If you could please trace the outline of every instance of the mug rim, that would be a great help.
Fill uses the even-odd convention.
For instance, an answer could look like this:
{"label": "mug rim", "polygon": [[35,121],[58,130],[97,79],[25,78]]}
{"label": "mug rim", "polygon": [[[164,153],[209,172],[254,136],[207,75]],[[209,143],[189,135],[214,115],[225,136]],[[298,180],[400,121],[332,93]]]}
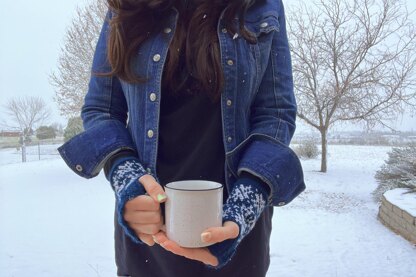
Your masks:
{"label": "mug rim", "polygon": [[[167,183],[164,187],[171,190],[184,191],[194,192],[197,191],[209,191],[221,189],[224,187],[223,184],[222,184],[218,182],[206,180],[179,180],[181,181],[176,181]],[[193,189],[179,188],[175,188],[168,185],[171,185],[177,183],[190,183],[193,182],[205,182],[214,184],[218,185],[217,187],[204,189]]]}

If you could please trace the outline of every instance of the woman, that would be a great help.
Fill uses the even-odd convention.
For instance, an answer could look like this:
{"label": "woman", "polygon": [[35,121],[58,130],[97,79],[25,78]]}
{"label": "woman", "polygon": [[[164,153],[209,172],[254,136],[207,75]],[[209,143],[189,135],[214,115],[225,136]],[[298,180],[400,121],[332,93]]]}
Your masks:
{"label": "woman", "polygon": [[[103,169],[116,194],[115,225],[116,264],[119,276],[265,276],[269,265],[269,244],[273,206],[286,205],[305,189],[300,161],[288,146],[295,129],[296,105],[293,90],[291,64],[282,2],[274,0],[177,0],[108,0],[109,10],[98,41],[94,57],[89,88],[81,114],[85,130],[59,148],[62,157],[77,174],[87,178],[95,177]],[[181,248],[167,238],[161,229],[163,222],[163,202],[167,199],[162,186],[169,182],[187,179],[198,179],[216,181],[225,185],[224,196],[223,227],[207,229],[201,236],[201,240],[216,243],[208,248],[192,249]]]}

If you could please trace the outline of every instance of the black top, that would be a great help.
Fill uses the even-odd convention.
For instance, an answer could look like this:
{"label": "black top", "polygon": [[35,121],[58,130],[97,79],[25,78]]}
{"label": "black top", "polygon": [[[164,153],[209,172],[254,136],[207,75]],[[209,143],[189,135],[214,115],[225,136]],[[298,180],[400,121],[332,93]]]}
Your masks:
{"label": "black top", "polygon": [[175,181],[193,179],[214,181],[224,184],[225,180],[224,175],[225,152],[222,137],[221,112],[221,107],[219,102],[213,103],[207,95],[201,93],[194,95],[189,95],[188,93],[174,94],[166,92],[162,94],[161,103],[158,152],[157,165],[157,175],[162,185]]}

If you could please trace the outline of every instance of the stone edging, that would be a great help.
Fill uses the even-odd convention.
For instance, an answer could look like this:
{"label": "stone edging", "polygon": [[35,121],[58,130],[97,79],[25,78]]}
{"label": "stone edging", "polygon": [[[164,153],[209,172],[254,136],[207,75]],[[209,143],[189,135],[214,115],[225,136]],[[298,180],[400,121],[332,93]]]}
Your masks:
{"label": "stone edging", "polygon": [[396,233],[400,235],[411,242],[411,243],[416,244],[416,218],[410,214],[406,211],[395,205],[391,203],[382,195],[382,200],[381,204],[379,208],[378,218],[383,224]]}

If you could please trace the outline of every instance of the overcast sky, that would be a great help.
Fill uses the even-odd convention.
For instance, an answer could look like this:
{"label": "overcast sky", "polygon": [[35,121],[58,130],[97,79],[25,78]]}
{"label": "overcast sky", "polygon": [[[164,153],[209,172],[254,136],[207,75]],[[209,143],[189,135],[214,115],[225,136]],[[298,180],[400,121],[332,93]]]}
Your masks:
{"label": "overcast sky", "polygon": [[[54,91],[48,80],[48,75],[56,69],[60,48],[62,44],[65,31],[74,15],[74,11],[77,5],[83,6],[88,1],[63,0],[65,1],[48,0],[38,1],[14,0],[12,1],[2,1],[2,13],[0,20],[0,105],[4,105],[9,97],[31,95],[40,96],[45,99],[53,112],[53,116],[50,123],[59,122],[66,126],[66,119],[60,116],[57,106],[53,100]],[[416,119],[405,116],[404,120],[398,123],[397,127],[402,130],[416,130]],[[409,9],[416,10],[416,0],[407,0]],[[1,119],[5,117],[1,109]]]}

